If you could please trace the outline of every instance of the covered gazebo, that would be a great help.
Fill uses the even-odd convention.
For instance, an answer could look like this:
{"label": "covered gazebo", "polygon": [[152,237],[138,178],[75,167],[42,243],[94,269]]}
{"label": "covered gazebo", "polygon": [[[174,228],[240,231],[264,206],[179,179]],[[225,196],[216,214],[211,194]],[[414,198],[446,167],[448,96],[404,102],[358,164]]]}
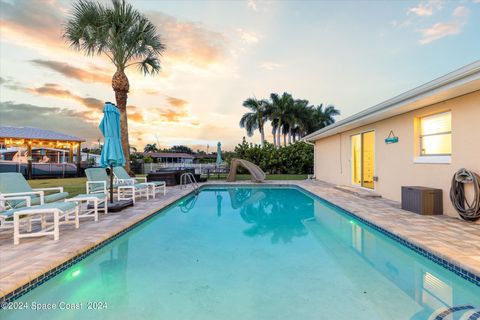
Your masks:
{"label": "covered gazebo", "polygon": [[86,141],[85,139],[78,137],[48,130],[32,127],[24,127],[0,126],[0,146],[3,148],[9,148],[13,147],[26,148],[30,163],[33,160],[32,148],[38,147],[43,148],[68,150],[68,160],[64,158],[62,160],[65,162],[74,163],[74,154],[76,154],[77,175],[80,173],[81,153],[81,143]]}

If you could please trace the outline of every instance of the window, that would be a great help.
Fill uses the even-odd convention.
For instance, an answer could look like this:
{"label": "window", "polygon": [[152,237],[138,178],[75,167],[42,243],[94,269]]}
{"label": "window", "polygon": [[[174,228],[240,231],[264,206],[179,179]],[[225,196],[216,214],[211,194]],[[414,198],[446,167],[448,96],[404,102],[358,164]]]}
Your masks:
{"label": "window", "polygon": [[445,112],[443,113],[427,116],[420,118],[420,156],[446,156],[451,155],[451,150],[452,146],[451,139],[451,112]]}

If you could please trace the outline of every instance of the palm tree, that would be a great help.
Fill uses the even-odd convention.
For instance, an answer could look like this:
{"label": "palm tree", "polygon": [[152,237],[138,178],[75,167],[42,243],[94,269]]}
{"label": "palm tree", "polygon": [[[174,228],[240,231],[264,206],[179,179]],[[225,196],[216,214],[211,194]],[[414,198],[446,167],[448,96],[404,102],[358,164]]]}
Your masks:
{"label": "palm tree", "polygon": [[312,108],[312,113],[311,120],[308,126],[308,132],[305,133],[310,133],[325,127],[335,122],[334,116],[340,115],[340,111],[332,105],[327,105],[324,110],[324,104],[321,104]]}
{"label": "palm tree", "polygon": [[65,26],[64,37],[74,50],[82,51],[87,55],[106,55],[117,69],[112,78],[112,87],[115,93],[117,106],[120,112],[122,142],[122,146],[126,161],[126,169],[130,170],[129,152],[128,123],[126,107],[129,89],[129,82],[124,69],[135,64],[142,73],[154,75],[160,71],[160,56],[166,47],[161,41],[154,24],[149,21],[145,16],[123,0],[112,0],[112,7],[88,0],[79,0],[73,6],[72,13]]}
{"label": "palm tree", "polygon": [[[322,124],[324,127],[334,123],[335,121],[334,117],[338,115],[340,115],[340,111],[337,109],[332,105],[328,105],[323,112],[322,120]],[[318,109],[322,110],[323,104],[321,104],[318,108]]]}
{"label": "palm tree", "polygon": [[294,141],[296,141],[296,134],[302,130],[311,113],[308,106],[309,103],[308,100],[297,99],[293,101],[289,110],[288,125],[286,130],[288,134],[288,143],[292,143],[292,136]]}
{"label": "palm tree", "polygon": [[240,127],[246,129],[248,136],[252,136],[255,130],[258,129],[260,133],[261,137],[261,144],[263,148],[265,145],[264,124],[267,118],[268,108],[268,103],[264,100],[258,100],[255,98],[249,98],[244,101],[242,105],[247,108],[251,110],[243,115],[240,121]]}
{"label": "palm tree", "polygon": [[154,144],[146,144],[144,148],[144,152],[158,152],[158,149],[156,143],[152,143]]}
{"label": "palm tree", "polygon": [[[284,124],[288,122],[289,112],[293,103],[293,99],[291,94],[285,92],[280,96],[274,92],[270,96],[272,109],[270,113],[270,118],[272,121],[276,121],[277,137],[277,145],[280,146],[281,144],[281,137]],[[284,141],[285,143],[285,136]]]}
{"label": "palm tree", "polygon": [[269,116],[269,117],[271,120],[272,133],[273,139],[273,145],[276,146],[277,146],[276,132],[277,132],[278,124],[278,119],[274,118],[273,115],[273,111],[274,109],[272,107],[272,112]]}

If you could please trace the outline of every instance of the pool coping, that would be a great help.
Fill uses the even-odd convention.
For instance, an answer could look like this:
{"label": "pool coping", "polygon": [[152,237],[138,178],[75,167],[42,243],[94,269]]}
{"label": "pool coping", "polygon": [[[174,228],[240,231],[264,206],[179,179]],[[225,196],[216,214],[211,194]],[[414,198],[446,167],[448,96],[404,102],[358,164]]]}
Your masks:
{"label": "pool coping", "polygon": [[[431,248],[428,248],[420,243],[415,244],[413,241],[406,239],[386,229],[371,221],[352,212],[317,194],[310,190],[305,186],[293,181],[287,181],[283,182],[275,182],[262,184],[247,182],[228,183],[222,182],[211,182],[205,183],[199,186],[199,190],[215,187],[225,188],[240,187],[274,187],[293,188],[305,193],[314,198],[323,201],[365,224],[406,247],[421,255],[472,283],[480,287],[480,273],[473,272],[466,269],[459,263],[452,258],[448,258]],[[121,236],[152,218],[165,212],[166,210],[195,192],[191,189],[189,192],[176,196],[168,203],[158,206],[146,211],[141,217],[130,224],[122,227],[113,233],[97,242],[92,244],[91,243],[76,251],[75,254],[65,257],[64,261],[52,267],[30,280],[10,290],[5,294],[0,291],[0,303],[9,302],[13,301],[47,281],[60,273]]]}
{"label": "pool coping", "polygon": [[49,269],[37,276],[21,285],[9,290],[7,294],[0,292],[0,294],[4,294],[0,298],[0,311],[2,308],[2,304],[6,302],[11,302],[15,300],[67,269],[74,264],[84,259],[91,254],[100,249],[124,234],[142,224],[155,216],[160,215],[166,210],[190,195],[194,194],[195,190],[191,189],[190,191],[175,198],[170,202],[162,206],[149,210],[141,217],[127,226],[116,231],[99,242],[87,245],[81,249],[77,250],[76,254],[65,257],[64,261]]}

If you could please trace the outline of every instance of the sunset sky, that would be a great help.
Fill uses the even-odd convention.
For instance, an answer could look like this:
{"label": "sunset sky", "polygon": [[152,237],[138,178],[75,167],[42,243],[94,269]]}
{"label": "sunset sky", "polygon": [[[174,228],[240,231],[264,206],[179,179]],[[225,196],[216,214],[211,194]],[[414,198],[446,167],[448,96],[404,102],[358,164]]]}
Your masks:
{"label": "sunset sky", "polygon": [[[341,119],[480,58],[480,1],[445,2],[441,1],[345,1],[341,2],[285,1],[129,1],[154,22],[167,48],[161,61],[162,71],[157,77],[144,76],[134,68],[126,70],[131,83],[128,104],[131,144],[139,148],[158,141],[163,146],[183,144],[202,149],[219,141],[228,149],[232,149],[246,134],[237,124],[245,110],[241,102],[249,97],[265,98],[272,92],[291,92],[294,97],[308,99],[312,104],[331,103],[341,110]],[[53,0],[0,0],[0,125],[31,126],[54,130],[87,138],[90,144],[101,136],[98,126],[104,101],[115,101],[110,83],[114,70],[105,57],[87,57],[70,49],[61,38],[62,29],[73,1]],[[249,141],[260,142],[257,133]]]}

